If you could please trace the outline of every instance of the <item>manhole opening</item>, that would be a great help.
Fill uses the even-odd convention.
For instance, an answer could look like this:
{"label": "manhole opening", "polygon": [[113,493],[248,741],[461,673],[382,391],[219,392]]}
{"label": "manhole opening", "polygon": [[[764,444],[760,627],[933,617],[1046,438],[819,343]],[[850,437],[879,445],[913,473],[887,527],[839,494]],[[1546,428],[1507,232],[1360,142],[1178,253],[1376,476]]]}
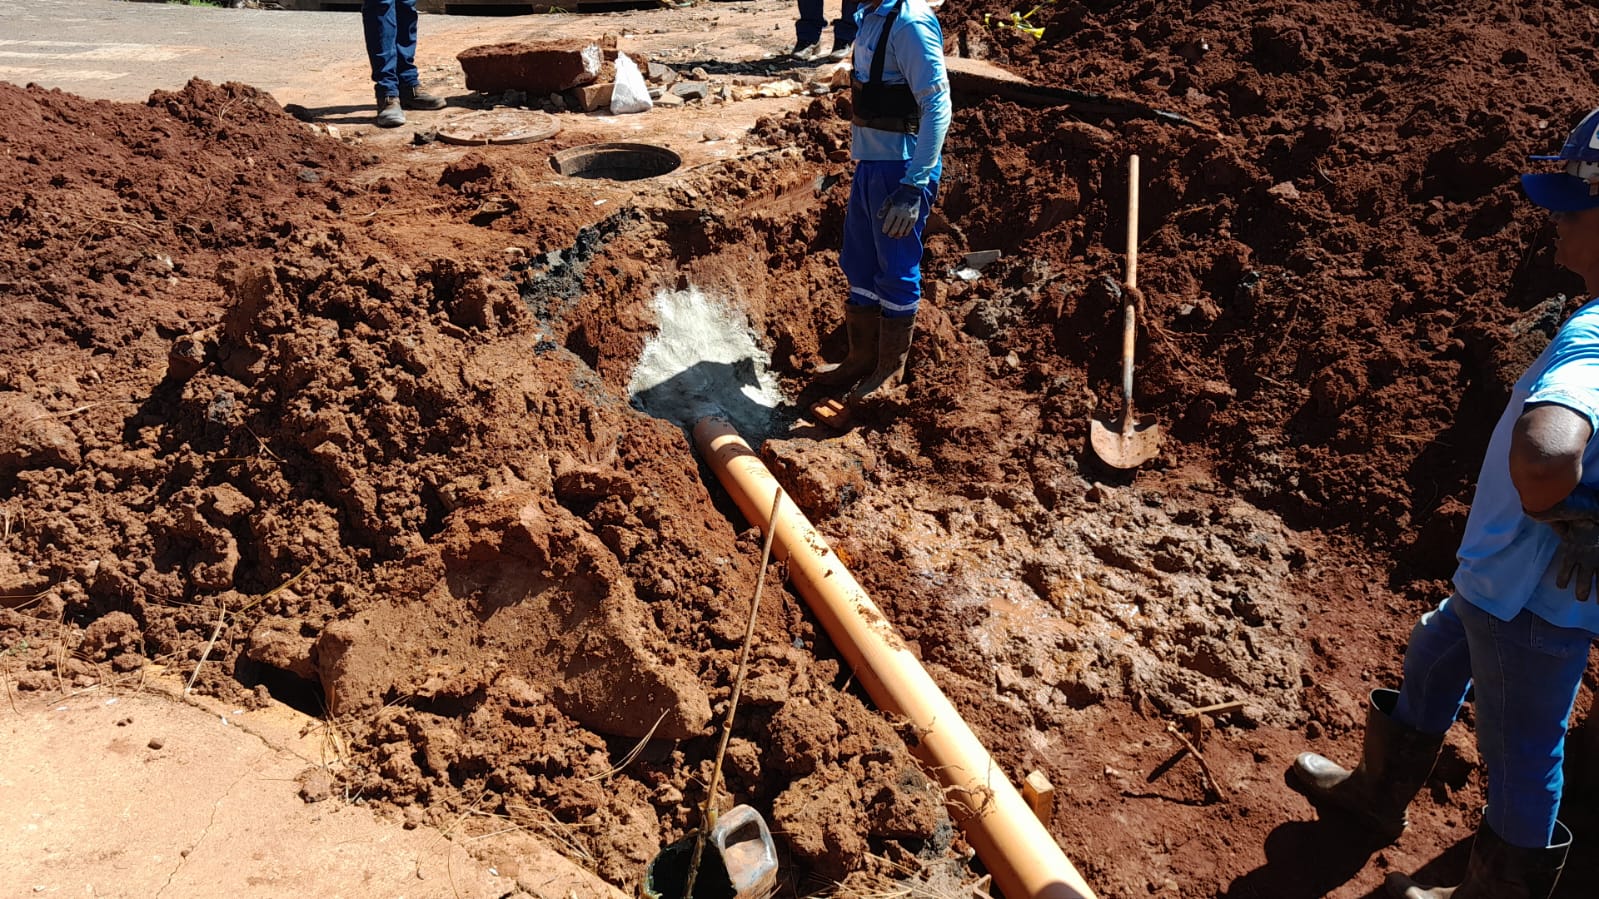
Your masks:
{"label": "manhole opening", "polygon": [[550,160],[556,172],[569,177],[623,181],[639,180],[660,176],[673,171],[681,165],[681,158],[673,151],[655,145],[628,143],[602,143],[571,148],[556,154]]}

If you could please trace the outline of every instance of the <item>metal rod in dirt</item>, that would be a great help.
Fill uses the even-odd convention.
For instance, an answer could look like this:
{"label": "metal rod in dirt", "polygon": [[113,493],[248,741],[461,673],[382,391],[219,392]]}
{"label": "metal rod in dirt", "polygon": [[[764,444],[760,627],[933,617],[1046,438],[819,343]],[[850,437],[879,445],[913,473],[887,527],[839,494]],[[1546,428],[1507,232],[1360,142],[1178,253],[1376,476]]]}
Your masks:
{"label": "metal rod in dirt", "polygon": [[[776,558],[789,560],[788,576],[880,710],[908,718],[921,737],[911,750],[945,788],[947,808],[1006,896],[1031,899],[1096,899],[1093,891],[911,650],[831,548],[791,500],[784,499],[774,519]],[[703,457],[750,522],[766,513],[757,497],[766,495],[777,482],[760,458],[725,419],[707,418],[695,424],[694,435]]]}
{"label": "metal rod in dirt", "polygon": [[779,485],[775,491],[764,540],[761,563],[741,652],[740,660],[718,749],[715,758],[700,830],[696,841],[681,899],[691,899],[706,839],[716,820],[715,802],[719,786],[720,773],[743,684],[745,680],[761,596],[772,550],[778,512],[783,493]]}

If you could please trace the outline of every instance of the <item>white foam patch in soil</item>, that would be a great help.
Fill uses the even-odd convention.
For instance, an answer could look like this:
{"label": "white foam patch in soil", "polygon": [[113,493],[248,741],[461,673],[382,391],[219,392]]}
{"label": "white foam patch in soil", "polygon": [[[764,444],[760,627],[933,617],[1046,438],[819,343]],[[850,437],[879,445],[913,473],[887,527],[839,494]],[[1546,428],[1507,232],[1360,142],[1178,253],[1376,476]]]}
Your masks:
{"label": "white foam patch in soil", "polygon": [[720,415],[730,420],[748,440],[757,441],[772,430],[777,410],[785,399],[770,369],[770,355],[759,346],[747,318],[721,299],[713,298],[691,285],[687,290],[658,292],[654,300],[659,322],[657,335],[646,343],[628,388],[631,403],[643,412],[688,428],[705,415]]}

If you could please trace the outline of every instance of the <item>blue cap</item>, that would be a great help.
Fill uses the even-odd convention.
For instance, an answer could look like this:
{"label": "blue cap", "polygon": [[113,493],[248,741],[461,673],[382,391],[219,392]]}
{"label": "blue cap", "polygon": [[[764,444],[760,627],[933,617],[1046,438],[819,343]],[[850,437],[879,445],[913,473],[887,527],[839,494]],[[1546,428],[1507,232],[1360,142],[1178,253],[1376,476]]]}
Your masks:
{"label": "blue cap", "polygon": [[1555,212],[1574,212],[1599,207],[1599,108],[1586,115],[1570,134],[1558,155],[1542,155],[1529,157],[1534,160],[1566,162],[1566,172],[1523,174],[1520,179],[1523,188],[1530,200],[1537,205]]}

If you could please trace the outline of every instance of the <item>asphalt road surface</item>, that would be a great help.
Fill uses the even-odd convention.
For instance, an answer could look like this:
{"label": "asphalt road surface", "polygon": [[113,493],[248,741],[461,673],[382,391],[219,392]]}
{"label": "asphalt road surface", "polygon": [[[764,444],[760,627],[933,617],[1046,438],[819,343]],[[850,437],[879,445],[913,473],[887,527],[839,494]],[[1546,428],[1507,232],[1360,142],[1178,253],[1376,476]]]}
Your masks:
{"label": "asphalt road surface", "polygon": [[[91,98],[141,102],[154,89],[178,89],[193,76],[216,82],[243,81],[273,93],[282,102],[371,101],[359,12],[244,10],[116,0],[0,0],[0,80],[58,88]],[[496,28],[507,33],[518,28],[516,21],[423,15],[418,64],[429,63],[429,40],[458,45],[464,33]],[[454,65],[453,53],[433,62]]]}

